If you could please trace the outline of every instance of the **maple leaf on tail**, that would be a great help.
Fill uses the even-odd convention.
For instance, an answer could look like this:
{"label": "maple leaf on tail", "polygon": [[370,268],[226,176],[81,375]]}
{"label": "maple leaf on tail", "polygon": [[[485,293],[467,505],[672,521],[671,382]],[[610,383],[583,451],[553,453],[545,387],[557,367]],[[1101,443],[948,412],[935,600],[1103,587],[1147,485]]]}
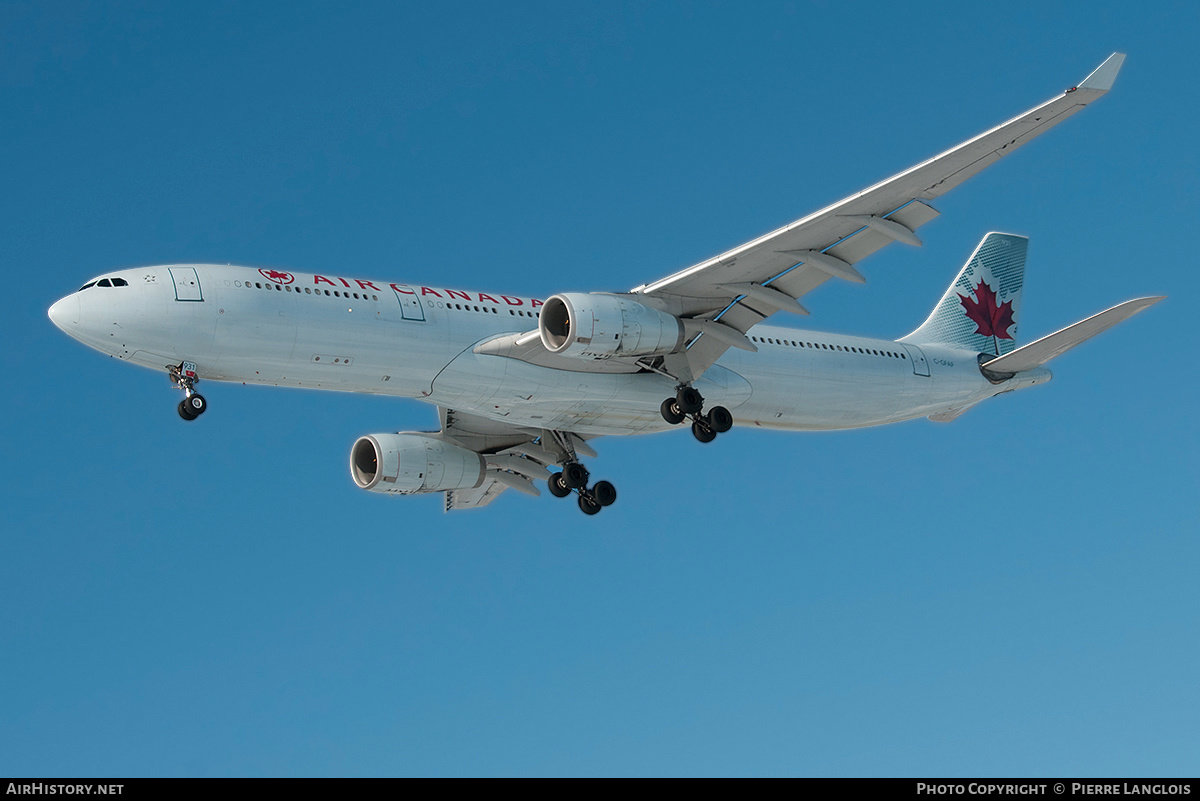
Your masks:
{"label": "maple leaf on tail", "polygon": [[978,326],[975,333],[993,338],[997,355],[999,354],[998,339],[1014,339],[1009,333],[1009,328],[1014,324],[1012,304],[1011,300],[998,305],[996,292],[981,279],[974,290],[977,300],[960,294],[960,302],[968,318]]}

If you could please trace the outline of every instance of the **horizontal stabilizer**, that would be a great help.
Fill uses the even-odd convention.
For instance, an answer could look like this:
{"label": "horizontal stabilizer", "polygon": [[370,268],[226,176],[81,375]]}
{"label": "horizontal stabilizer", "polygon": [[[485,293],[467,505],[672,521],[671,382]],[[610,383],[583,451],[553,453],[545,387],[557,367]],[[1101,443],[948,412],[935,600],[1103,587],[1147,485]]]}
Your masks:
{"label": "horizontal stabilizer", "polygon": [[1074,347],[1123,321],[1163,299],[1164,295],[1127,301],[1017,349],[1007,354],[983,363],[981,367],[988,374],[1014,374],[1036,368]]}

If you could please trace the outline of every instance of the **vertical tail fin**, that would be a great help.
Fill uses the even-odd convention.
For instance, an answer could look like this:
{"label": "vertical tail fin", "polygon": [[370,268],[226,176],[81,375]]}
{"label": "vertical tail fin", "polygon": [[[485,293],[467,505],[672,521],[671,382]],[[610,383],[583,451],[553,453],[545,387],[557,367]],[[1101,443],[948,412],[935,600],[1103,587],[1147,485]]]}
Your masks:
{"label": "vertical tail fin", "polygon": [[939,344],[1002,356],[1015,350],[1028,237],[992,232],[985,236],[928,318],[918,329],[899,341],[917,344]]}

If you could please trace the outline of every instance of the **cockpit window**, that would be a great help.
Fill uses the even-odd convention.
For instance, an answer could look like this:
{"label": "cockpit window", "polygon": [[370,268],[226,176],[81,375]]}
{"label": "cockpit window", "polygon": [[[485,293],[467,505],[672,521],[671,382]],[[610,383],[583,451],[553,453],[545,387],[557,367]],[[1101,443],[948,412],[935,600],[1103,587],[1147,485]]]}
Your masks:
{"label": "cockpit window", "polygon": [[78,291],[82,291],[95,286],[96,282],[92,280],[92,282],[87,283],[81,287]]}
{"label": "cockpit window", "polygon": [[128,281],[122,278],[115,277],[113,278],[105,278],[85,284],[79,291],[95,286],[108,288],[129,286]]}

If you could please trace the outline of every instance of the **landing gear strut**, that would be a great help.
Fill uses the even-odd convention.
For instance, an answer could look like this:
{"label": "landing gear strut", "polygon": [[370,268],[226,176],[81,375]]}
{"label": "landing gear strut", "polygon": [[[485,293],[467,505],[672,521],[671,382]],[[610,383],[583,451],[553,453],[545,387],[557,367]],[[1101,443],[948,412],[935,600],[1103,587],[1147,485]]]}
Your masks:
{"label": "landing gear strut", "polygon": [[700,392],[693,387],[686,385],[678,387],[676,397],[664,399],[660,407],[660,412],[665,421],[675,426],[690,418],[693,422],[691,427],[693,434],[700,442],[705,443],[713,441],[719,433],[724,433],[732,427],[734,421],[732,415],[725,407],[719,406],[714,407],[705,414],[703,410],[704,400]]}
{"label": "landing gear strut", "polygon": [[169,376],[173,384],[184,391],[186,397],[177,405],[177,410],[180,417],[188,421],[194,420],[207,410],[207,403],[204,397],[194,390],[195,385],[200,380],[197,376],[195,363],[184,362],[179,365],[169,367]]}

